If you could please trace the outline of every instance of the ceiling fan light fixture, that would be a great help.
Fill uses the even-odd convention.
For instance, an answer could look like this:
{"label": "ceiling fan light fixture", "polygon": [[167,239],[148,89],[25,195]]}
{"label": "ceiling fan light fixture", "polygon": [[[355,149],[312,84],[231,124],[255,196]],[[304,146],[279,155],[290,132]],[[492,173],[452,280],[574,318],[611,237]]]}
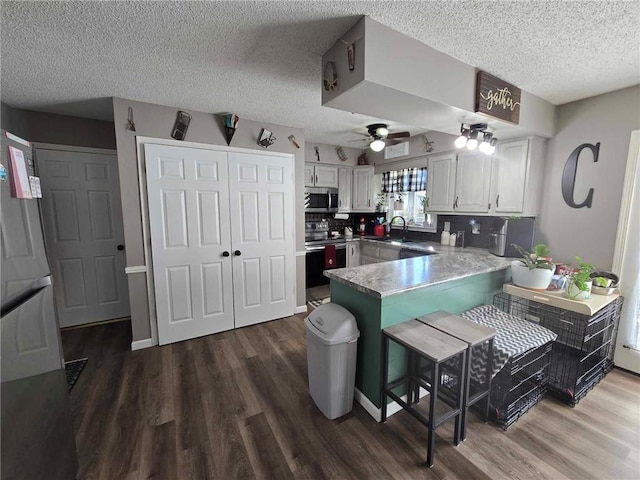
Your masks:
{"label": "ceiling fan light fixture", "polygon": [[379,127],[376,131],[376,135],[380,136],[381,137],[386,137],[389,133],[389,132],[388,128],[384,127]]}
{"label": "ceiling fan light fixture", "polygon": [[383,140],[379,139],[375,139],[375,140],[371,142],[370,146],[371,150],[375,152],[379,152],[383,150],[385,146],[385,142]]}

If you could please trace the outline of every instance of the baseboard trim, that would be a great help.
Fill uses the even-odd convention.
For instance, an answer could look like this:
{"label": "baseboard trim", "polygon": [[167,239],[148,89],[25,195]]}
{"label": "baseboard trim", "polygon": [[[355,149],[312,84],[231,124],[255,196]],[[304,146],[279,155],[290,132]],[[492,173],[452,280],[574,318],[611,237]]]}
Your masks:
{"label": "baseboard trim", "polygon": [[[376,422],[381,422],[381,409],[377,408],[362,392],[355,388],[354,391],[354,399],[364,408],[367,413],[373,417]],[[395,402],[393,402],[387,405],[387,418],[402,410],[401,406]],[[422,398],[429,393],[421,387],[419,397]],[[402,395],[401,399],[406,402],[406,395]]]}
{"label": "baseboard trim", "polygon": [[295,309],[295,314],[304,313],[308,312],[307,311],[307,305],[305,304],[301,306],[297,306]]}
{"label": "baseboard trim", "polygon": [[142,340],[134,341],[131,344],[131,350],[133,351],[141,349],[148,348],[153,346],[153,340],[150,338]]}
{"label": "baseboard trim", "polygon": [[376,407],[359,389],[355,388],[354,391],[354,399],[364,408],[367,413],[373,417],[376,422],[380,422],[381,416],[381,410]]}

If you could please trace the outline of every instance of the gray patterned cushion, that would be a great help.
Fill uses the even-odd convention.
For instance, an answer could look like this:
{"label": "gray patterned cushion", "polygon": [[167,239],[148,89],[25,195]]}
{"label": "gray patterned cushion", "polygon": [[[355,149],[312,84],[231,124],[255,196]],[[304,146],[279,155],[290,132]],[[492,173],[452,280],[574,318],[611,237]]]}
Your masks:
{"label": "gray patterned cushion", "polygon": [[[520,355],[530,350],[541,346],[556,339],[557,335],[548,329],[504,312],[492,305],[483,305],[464,312],[461,316],[478,324],[493,328],[497,331],[494,341],[492,368],[492,378],[496,375],[512,357]],[[487,352],[486,345],[485,348],[474,349],[471,370],[471,377],[480,383],[484,383]]]}

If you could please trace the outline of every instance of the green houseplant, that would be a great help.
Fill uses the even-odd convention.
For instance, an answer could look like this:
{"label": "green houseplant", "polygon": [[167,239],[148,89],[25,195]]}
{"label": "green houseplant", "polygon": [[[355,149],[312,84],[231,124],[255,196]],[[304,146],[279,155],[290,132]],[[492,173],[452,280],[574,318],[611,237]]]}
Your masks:
{"label": "green houseplant", "polygon": [[578,265],[574,272],[569,275],[567,285],[566,296],[571,299],[576,300],[585,300],[590,298],[590,294],[593,282],[593,279],[589,276],[594,269],[594,266],[583,262],[580,257],[576,256],[575,258]]}
{"label": "green houseplant", "polygon": [[516,244],[511,244],[521,255],[522,259],[514,260],[511,264],[512,280],[514,284],[526,288],[541,290],[545,290],[549,285],[555,270],[555,267],[549,254],[548,246],[541,244],[535,245],[533,251],[529,252]]}

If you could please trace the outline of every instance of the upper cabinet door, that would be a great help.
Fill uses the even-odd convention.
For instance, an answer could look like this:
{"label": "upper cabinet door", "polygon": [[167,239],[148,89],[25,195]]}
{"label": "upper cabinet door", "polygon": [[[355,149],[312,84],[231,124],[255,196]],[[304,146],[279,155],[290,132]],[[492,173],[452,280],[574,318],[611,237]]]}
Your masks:
{"label": "upper cabinet door", "polygon": [[455,187],[455,170],[456,154],[446,154],[429,158],[428,165],[427,210],[430,212],[453,212],[454,195]]}
{"label": "upper cabinet door", "polygon": [[455,212],[488,212],[489,208],[489,195],[491,172],[491,157],[479,152],[467,152],[459,152],[456,169],[456,184],[454,204],[453,204]]}
{"label": "upper cabinet door", "polygon": [[314,186],[315,184],[315,174],[314,167],[316,167],[312,164],[305,164],[304,173],[305,178],[304,183],[305,181],[305,186]]}
{"label": "upper cabinet door", "polygon": [[375,208],[375,203],[373,200],[373,188],[374,166],[358,166],[353,168],[352,197],[352,211],[356,212],[373,212]]}
{"label": "upper cabinet door", "polygon": [[494,179],[495,183],[494,196],[492,200],[494,203],[494,211],[497,213],[519,213],[523,212],[528,150],[529,143],[527,139],[510,142],[499,143],[494,161],[495,169],[495,174]]}
{"label": "upper cabinet door", "polygon": [[351,207],[352,169],[348,167],[340,167],[338,170],[338,212],[351,212]]}
{"label": "upper cabinet door", "polygon": [[319,187],[338,188],[338,167],[334,166],[324,165],[315,165],[315,186]]}

